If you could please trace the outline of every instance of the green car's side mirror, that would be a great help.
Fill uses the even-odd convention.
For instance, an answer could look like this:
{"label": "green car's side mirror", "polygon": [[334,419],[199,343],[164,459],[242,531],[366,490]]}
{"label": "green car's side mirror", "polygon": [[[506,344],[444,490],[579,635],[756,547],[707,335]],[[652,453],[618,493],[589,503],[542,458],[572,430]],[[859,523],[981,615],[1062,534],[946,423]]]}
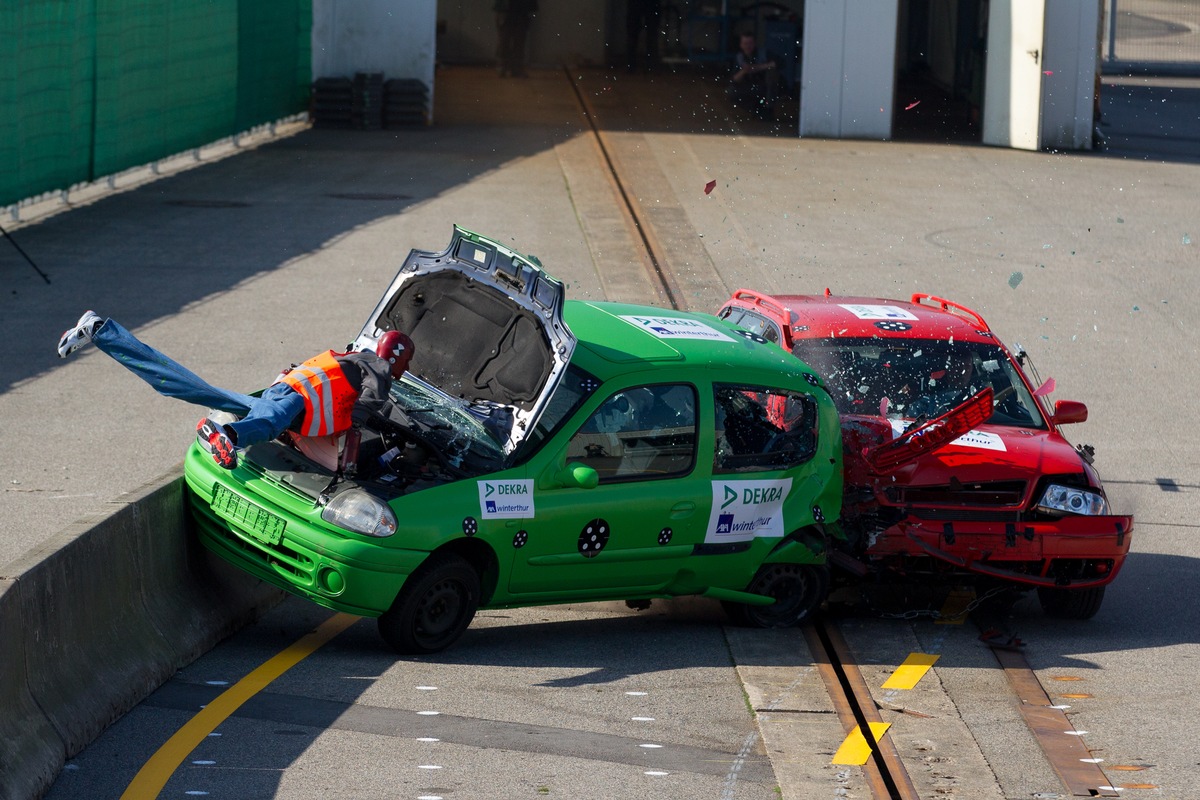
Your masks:
{"label": "green car's side mirror", "polygon": [[599,476],[595,469],[578,462],[567,463],[564,468],[558,471],[555,476],[555,481],[561,488],[571,488],[594,489],[598,484]]}

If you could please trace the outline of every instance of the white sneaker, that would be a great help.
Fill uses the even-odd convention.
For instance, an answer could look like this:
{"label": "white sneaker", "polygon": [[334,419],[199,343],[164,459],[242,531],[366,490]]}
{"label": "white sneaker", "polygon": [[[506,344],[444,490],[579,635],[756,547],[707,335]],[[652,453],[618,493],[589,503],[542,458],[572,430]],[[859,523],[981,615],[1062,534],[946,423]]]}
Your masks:
{"label": "white sneaker", "polygon": [[94,311],[88,310],[82,316],[74,327],[64,332],[59,341],[57,349],[60,358],[65,358],[72,353],[91,341],[95,333],[104,322],[103,318],[99,317]]}

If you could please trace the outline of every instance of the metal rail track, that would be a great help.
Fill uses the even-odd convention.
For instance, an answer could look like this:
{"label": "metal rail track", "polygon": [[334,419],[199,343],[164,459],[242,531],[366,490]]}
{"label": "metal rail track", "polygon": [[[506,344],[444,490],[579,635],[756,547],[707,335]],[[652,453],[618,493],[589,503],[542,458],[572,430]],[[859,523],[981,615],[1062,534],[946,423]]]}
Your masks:
{"label": "metal rail track", "polygon": [[[864,768],[865,777],[875,800],[919,800],[919,796],[910,779],[893,744],[886,738],[876,742],[869,723],[882,721],[868,687],[849,652],[848,646],[839,629],[830,621],[819,619],[805,627],[804,634],[838,715],[847,733],[859,728],[871,749],[872,757]],[[659,285],[671,308],[683,311],[680,300],[683,296],[669,269],[652,227],[648,225],[633,192],[629,191],[613,157],[611,145],[590,104],[569,69],[563,68],[620,200],[622,207],[635,230],[649,266],[651,280]]]}

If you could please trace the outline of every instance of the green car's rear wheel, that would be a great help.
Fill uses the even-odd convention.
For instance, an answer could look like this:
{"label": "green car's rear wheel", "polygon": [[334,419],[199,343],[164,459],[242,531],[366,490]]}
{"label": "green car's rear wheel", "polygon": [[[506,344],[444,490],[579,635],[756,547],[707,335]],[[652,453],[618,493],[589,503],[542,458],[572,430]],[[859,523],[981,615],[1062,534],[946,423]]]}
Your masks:
{"label": "green car's rear wheel", "polygon": [[810,618],[827,596],[830,584],[829,569],[824,565],[788,564],[779,563],[763,565],[746,591],[775,598],[776,602],[772,605],[760,606],[729,602],[722,604],[735,623],[748,626],[766,628],[777,628],[794,626]]}
{"label": "green car's rear wheel", "polygon": [[389,610],[378,618],[378,628],[381,635],[393,649],[403,654],[426,654],[440,651],[454,643],[468,627],[477,610],[481,593],[479,576],[469,563],[455,554],[434,555],[409,578]]}

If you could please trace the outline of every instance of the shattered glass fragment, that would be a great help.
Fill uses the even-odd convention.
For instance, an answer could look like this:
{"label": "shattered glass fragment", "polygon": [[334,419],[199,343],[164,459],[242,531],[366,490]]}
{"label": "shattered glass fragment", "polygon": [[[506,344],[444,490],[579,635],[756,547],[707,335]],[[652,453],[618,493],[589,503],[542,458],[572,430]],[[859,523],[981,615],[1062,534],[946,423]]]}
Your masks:
{"label": "shattered glass fragment", "polygon": [[1014,289],[1023,281],[1023,274],[1019,271],[1012,273],[1009,278],[1008,281],[1009,286]]}

